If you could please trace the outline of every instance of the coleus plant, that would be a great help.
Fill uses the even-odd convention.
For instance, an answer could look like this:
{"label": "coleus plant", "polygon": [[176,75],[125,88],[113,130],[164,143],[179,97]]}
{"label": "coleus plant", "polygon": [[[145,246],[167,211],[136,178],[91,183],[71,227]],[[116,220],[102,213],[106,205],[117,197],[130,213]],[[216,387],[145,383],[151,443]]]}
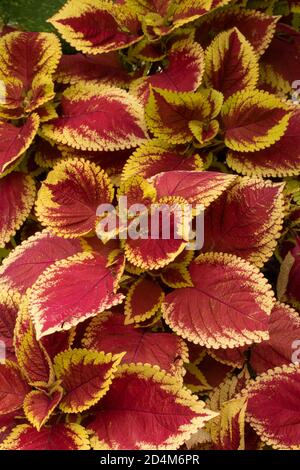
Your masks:
{"label": "coleus plant", "polygon": [[[297,0],[289,1],[288,11],[280,18],[278,2],[265,1],[257,11],[250,2],[223,0],[146,1],[132,0],[69,0],[49,21],[59,34],[31,32],[4,25],[0,40],[0,209],[0,254],[3,261],[0,270],[0,340],[7,354],[0,367],[0,448],[25,450],[145,449],[300,449],[300,379],[298,351],[300,340],[299,296],[300,158],[300,112],[295,85],[299,77],[300,34],[296,28],[300,9]],[[188,250],[189,237],[125,238],[119,198],[126,197],[130,204],[143,204],[147,221],[154,206],[161,203],[172,210],[174,226],[180,207],[192,207],[190,223],[194,224],[199,204],[204,208],[204,243],[202,249]],[[102,205],[114,207],[118,225],[103,238],[96,235],[102,219],[97,210]],[[76,50],[63,55],[60,36]],[[135,226],[136,218],[129,213],[128,225]]]}

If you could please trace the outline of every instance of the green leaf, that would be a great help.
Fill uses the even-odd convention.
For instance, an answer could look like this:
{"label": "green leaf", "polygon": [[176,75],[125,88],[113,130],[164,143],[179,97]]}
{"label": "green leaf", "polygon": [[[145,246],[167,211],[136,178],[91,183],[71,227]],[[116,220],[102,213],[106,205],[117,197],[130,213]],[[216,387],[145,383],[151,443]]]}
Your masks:
{"label": "green leaf", "polygon": [[1,0],[0,5],[0,17],[2,17],[5,23],[16,25],[28,31],[38,31],[53,32],[54,28],[46,21],[62,7],[66,0]]}

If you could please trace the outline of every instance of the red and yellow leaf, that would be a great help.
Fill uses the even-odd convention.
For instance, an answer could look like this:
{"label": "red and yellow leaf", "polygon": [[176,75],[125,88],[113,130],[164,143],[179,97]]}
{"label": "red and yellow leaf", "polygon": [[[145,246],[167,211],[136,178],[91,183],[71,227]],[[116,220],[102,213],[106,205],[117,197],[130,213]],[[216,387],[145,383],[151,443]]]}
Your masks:
{"label": "red and yellow leaf", "polygon": [[39,125],[39,118],[37,114],[33,114],[26,120],[24,124],[19,127],[4,121],[0,121],[0,175],[1,177],[13,170],[13,169],[17,164],[20,158],[30,146],[37,132]]}
{"label": "red and yellow leaf", "polygon": [[295,351],[297,357],[297,347],[300,335],[300,320],[299,313],[287,305],[278,302],[274,307],[269,318],[269,331],[270,339],[252,347],[251,352],[250,363],[254,370],[259,374],[264,372],[277,366],[287,365],[291,363],[293,354]]}
{"label": "red and yellow leaf", "polygon": [[183,387],[181,382],[157,368],[139,365],[130,365],[122,370],[114,380],[109,391],[101,402],[101,407],[86,427],[95,434],[91,441],[93,449],[107,448],[112,449],[176,449],[207,421],[214,417],[214,413],[204,407],[204,403],[196,399],[188,390]]}
{"label": "red and yellow leaf", "polygon": [[29,422],[39,431],[44,425],[48,420],[55,409],[59,403],[63,395],[63,391],[61,387],[57,387],[50,395],[42,390],[33,390],[27,394],[24,400],[24,405],[23,405],[25,414]]}
{"label": "red and yellow leaf", "polygon": [[250,43],[257,54],[262,55],[269,45],[275,32],[276,24],[279,18],[278,16],[271,16],[255,10],[236,7],[231,7],[224,10],[216,10],[212,14],[207,15],[200,19],[197,25],[196,35],[196,39],[205,49],[210,43],[212,38],[221,32],[234,28],[237,28]]}
{"label": "red and yellow leaf", "polygon": [[124,48],[138,41],[141,36],[138,32],[139,23],[134,12],[123,1],[121,5],[109,0],[69,0],[49,21],[59,32],[65,40],[78,50],[88,54],[96,54]]}
{"label": "red and yellow leaf", "polygon": [[250,91],[244,90],[236,93],[228,98],[224,104],[222,110],[222,118],[225,130],[225,144],[232,150],[251,152],[269,147],[280,139],[284,134],[287,128],[291,114],[291,110],[285,103],[275,96],[263,91]]}
{"label": "red and yellow leaf", "polygon": [[67,330],[81,322],[121,302],[123,298],[122,294],[116,294],[120,277],[124,268],[124,256],[119,256],[112,265],[102,254],[85,252],[56,262],[43,272],[31,289],[29,309],[36,331],[38,339],[46,335],[63,330]]}
{"label": "red and yellow leaf", "polygon": [[187,227],[190,226],[192,215],[186,202],[183,198],[169,197],[160,199],[152,205],[150,209],[143,212],[132,220],[128,225],[128,237],[122,243],[125,253],[126,259],[133,265],[146,270],[157,269],[164,267],[175,259],[185,248],[188,242],[188,238]]}
{"label": "red and yellow leaf", "polygon": [[0,205],[0,248],[5,246],[5,244],[9,242],[10,238],[14,236],[19,228],[20,228],[28,216],[34,203],[36,193],[35,182],[31,175],[26,175],[19,172],[13,172],[0,181],[0,190],[1,194]]}
{"label": "red and yellow leaf", "polygon": [[276,449],[285,450],[300,450],[300,417],[299,406],[300,370],[298,366],[292,365],[288,366],[284,365],[261,375],[246,388],[245,393],[248,399],[247,410],[247,418],[254,429],[260,437],[262,441]]}
{"label": "red and yellow leaf", "polygon": [[75,349],[60,353],[54,360],[54,367],[56,376],[60,384],[64,391],[64,395],[60,402],[59,406],[61,410],[67,413],[77,413],[86,410],[97,403],[108,391],[124,353],[115,355],[84,349]]}
{"label": "red and yellow leaf", "polygon": [[221,253],[208,253],[199,256],[191,263],[189,270],[193,286],[175,290],[166,296],[165,301],[162,305],[162,309],[164,318],[171,328],[179,335],[197,344],[203,345],[209,348],[232,348],[261,341],[269,338],[268,329],[268,318],[274,303],[273,295],[269,285],[258,269],[242,259],[232,255]]}
{"label": "red and yellow leaf", "polygon": [[194,205],[201,204],[206,208],[226,190],[234,181],[237,176],[224,173],[205,171],[167,171],[154,176],[151,180],[153,183],[157,193],[157,197],[160,198],[168,196],[175,196],[184,198],[188,203]]}
{"label": "red and yellow leaf", "polygon": [[6,110],[15,114],[14,118],[19,118],[25,113],[31,112],[54,97],[54,86],[51,77],[55,70],[60,59],[61,51],[59,40],[55,34],[49,33],[23,32],[16,31],[6,35],[0,39],[0,79],[6,86],[6,94],[5,101],[0,108],[0,115],[5,116]]}
{"label": "red and yellow leaf", "polygon": [[112,202],[114,193],[113,187],[107,174],[93,163],[82,159],[71,159],[57,164],[52,171],[50,171],[39,192],[36,204],[36,212],[40,222],[47,226],[50,230],[58,235],[68,237],[78,237],[94,231],[97,218],[96,212],[99,205],[104,204],[108,204]]}
{"label": "red and yellow leaf", "polygon": [[262,58],[262,66],[264,81],[268,84],[275,87],[279,91],[286,93],[292,92],[292,88],[293,82],[299,80],[300,68],[299,60],[300,54],[300,33],[290,26],[280,22],[277,26],[276,31],[271,43]]}
{"label": "red and yellow leaf", "polygon": [[255,53],[251,45],[236,27],[230,30],[222,32],[215,38],[207,49],[205,55],[205,81],[207,85],[221,92],[226,99],[236,92],[244,89],[251,90],[255,88],[258,80],[258,61]]}
{"label": "red and yellow leaf", "polygon": [[237,255],[260,267],[272,256],[281,232],[284,215],[284,202],[282,194],[283,184],[247,178],[239,178],[233,186],[208,208],[205,214],[205,239],[204,248],[207,252],[216,250]]}
{"label": "red and yellow leaf", "polygon": [[187,348],[183,340],[174,334],[168,333],[153,332],[143,328],[135,328],[131,325],[125,323],[124,315],[110,312],[107,312],[102,315],[95,317],[90,323],[86,330],[82,343],[88,350],[93,349],[107,353],[118,354],[126,350],[126,354],[122,357],[122,363],[137,363],[148,364],[152,366],[158,366],[162,369],[173,375],[181,376],[184,374],[183,363],[188,361],[188,355]]}
{"label": "red and yellow leaf", "polygon": [[126,297],[124,310],[125,314],[125,324],[140,323],[154,316],[160,307],[164,297],[164,293],[160,285],[148,278],[144,277],[140,277],[137,281],[133,283],[128,292]]}
{"label": "red and yellow leaf", "polygon": [[196,125],[198,126],[197,136],[201,134],[201,143],[214,137],[215,133],[212,133],[211,123],[214,123],[214,119],[220,112],[223,101],[222,94],[214,90],[207,96],[203,93],[199,92],[195,93],[182,93],[160,89],[152,88],[149,97],[146,107],[146,119],[149,129],[157,138],[179,144],[190,142],[193,139]]}
{"label": "red and yellow leaf", "polygon": [[[189,39],[184,39],[173,44],[167,56],[168,60],[168,66],[159,73],[146,77],[139,78],[131,84],[130,91],[139,97],[145,104],[149,96],[150,86],[151,86],[178,92],[187,92],[196,90],[200,86],[204,70],[204,54],[200,45]],[[183,75],[182,70],[186,70]]]}
{"label": "red and yellow leaf", "polygon": [[38,387],[47,387],[53,383],[55,378],[52,363],[50,358],[42,344],[36,338],[32,325],[30,325],[27,331],[22,333],[19,340],[19,344],[15,343],[16,349],[16,354],[20,368],[21,369],[29,384]]}
{"label": "red and yellow leaf", "polygon": [[107,82],[116,86],[122,86],[128,84],[130,77],[122,66],[118,52],[112,52],[95,55],[72,54],[64,55],[62,57],[56,73],[56,82],[67,84],[75,84],[80,80],[88,81],[91,80],[96,80],[105,83]]}
{"label": "red and yellow leaf", "polygon": [[285,103],[275,96],[263,91],[244,90],[236,93],[227,99],[223,106],[221,113],[225,131],[225,143],[231,150],[238,151],[252,152],[269,147],[280,139],[284,134],[287,128],[291,114],[291,109]]}
{"label": "red and yellow leaf", "polygon": [[88,83],[79,83],[66,89],[62,96],[60,116],[43,126],[42,131],[45,137],[59,143],[67,145],[76,149],[95,151],[124,149],[134,147],[142,143],[147,137],[143,108],[137,99],[122,89],[104,84]]}
{"label": "red and yellow leaf", "polygon": [[181,155],[171,148],[161,143],[158,144],[151,140],[140,146],[129,158],[123,168],[122,175],[122,181],[131,178],[137,174],[146,179],[162,172],[179,170],[196,171],[202,170],[203,164],[200,156],[198,154],[190,156]]}
{"label": "red and yellow leaf", "polygon": [[80,240],[65,239],[52,234],[46,231],[42,231],[32,236],[19,245],[10,253],[8,257],[4,259],[0,271],[0,286],[2,290],[6,285],[24,295],[28,288],[32,286],[45,269],[58,260],[66,258],[82,251]]}
{"label": "red and yellow leaf", "polygon": [[90,450],[89,438],[88,434],[84,427],[75,423],[71,423],[69,424],[56,424],[44,427],[39,431],[32,426],[27,424],[23,424],[16,426],[0,446],[1,450]]}
{"label": "red and yellow leaf", "polygon": [[219,450],[245,450],[245,421],[247,402],[247,397],[243,396],[236,396],[238,392],[243,389],[250,377],[247,368],[237,376],[228,377],[211,393],[207,404],[212,410],[221,413],[208,423],[207,427],[213,443],[213,448]]}
{"label": "red and yellow leaf", "polygon": [[1,287],[0,300],[0,344],[5,344],[5,359],[15,359],[15,353],[13,344],[14,332],[15,325],[18,314],[19,309],[19,305],[21,301],[21,297],[17,292],[10,290],[7,285],[3,284]]}
{"label": "red and yellow leaf", "polygon": [[18,366],[14,362],[6,361],[5,364],[0,363],[0,415],[4,415],[10,413],[19,409],[22,407],[24,399],[27,393],[30,389],[25,381],[22,376]]}
{"label": "red and yellow leaf", "polygon": [[253,175],[261,177],[278,177],[298,175],[300,168],[300,137],[299,133],[300,119],[300,111],[296,108],[292,114],[289,121],[288,126],[283,136],[275,143],[271,147],[261,150],[249,153],[234,151],[229,151],[227,155],[227,163],[231,168],[239,173],[246,175]]}

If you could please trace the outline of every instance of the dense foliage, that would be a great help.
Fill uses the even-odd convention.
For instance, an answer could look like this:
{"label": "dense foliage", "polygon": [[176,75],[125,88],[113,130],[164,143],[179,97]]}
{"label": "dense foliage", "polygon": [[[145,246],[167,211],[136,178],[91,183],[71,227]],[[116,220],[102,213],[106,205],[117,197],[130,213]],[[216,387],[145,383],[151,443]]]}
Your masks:
{"label": "dense foliage", "polygon": [[[300,187],[299,183],[300,161],[300,2],[296,0],[114,0],[76,0],[47,2],[3,0],[3,23],[0,34],[0,334],[0,345],[5,346],[6,359],[0,364],[0,449],[7,449],[227,449],[300,449]],[[121,216],[120,195],[132,204],[143,204],[147,220],[159,203],[170,209],[173,228],[181,208],[192,207],[189,223],[196,224],[199,204],[204,208],[204,245],[191,250],[189,236],[124,238],[125,225]],[[102,205],[115,207],[116,227],[99,237],[98,228],[103,220],[97,209]],[[128,226],[136,227],[136,215],[128,211]],[[38,2],[41,15],[32,14]]]}

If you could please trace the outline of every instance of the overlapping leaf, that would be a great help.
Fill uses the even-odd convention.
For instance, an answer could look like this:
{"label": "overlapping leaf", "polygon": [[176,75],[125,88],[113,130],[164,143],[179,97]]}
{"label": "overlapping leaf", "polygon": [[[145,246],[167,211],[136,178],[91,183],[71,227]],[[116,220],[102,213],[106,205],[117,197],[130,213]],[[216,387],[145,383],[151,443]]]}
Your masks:
{"label": "overlapping leaf", "polygon": [[216,349],[241,346],[268,339],[268,318],[274,302],[270,287],[257,268],[235,256],[218,253],[210,253],[198,256],[191,264],[189,270],[193,286],[179,289],[167,295],[162,306],[163,315],[166,321],[177,334],[195,343]]}
{"label": "overlapping leaf", "polygon": [[157,193],[157,197],[162,198],[162,197],[171,196],[183,197],[188,203],[194,205],[201,204],[205,207],[207,207],[225,191],[233,182],[236,177],[234,175],[224,174],[216,172],[205,171],[201,172],[195,171],[170,171],[161,173],[153,177],[152,180]]}
{"label": "overlapping leaf", "polygon": [[299,367],[294,365],[286,366],[284,366],[269,370],[267,373],[260,375],[258,379],[247,387],[245,391],[248,400],[247,409],[247,416],[251,425],[259,435],[262,440],[276,449],[287,450],[298,450],[300,446],[299,423],[300,419],[299,402],[300,372]]}
{"label": "overlapping leaf", "polygon": [[149,330],[141,328],[135,328],[131,325],[125,324],[125,320],[124,315],[115,313],[108,312],[93,319],[86,330],[83,340],[83,346],[89,349],[93,349],[107,353],[111,352],[116,355],[126,350],[126,353],[122,359],[122,363],[136,363],[149,364],[152,366],[157,366],[171,374],[183,375],[183,362],[187,362],[187,349],[183,341],[178,336],[169,333],[153,332]]}
{"label": "overlapping leaf", "polygon": [[21,299],[17,292],[9,290],[8,286],[3,285],[3,290],[0,295],[0,340],[5,346],[5,353],[6,359],[15,359],[15,353],[13,344],[14,330],[17,317],[19,309],[19,306]]}
{"label": "overlapping leaf", "polygon": [[213,41],[206,51],[205,70],[205,78],[207,85],[221,92],[227,98],[236,92],[245,89],[250,90],[255,88],[258,80],[258,61],[254,51],[251,45],[236,27],[231,30],[226,31],[219,34]]}
{"label": "overlapping leaf", "polygon": [[44,125],[42,129],[45,136],[54,141],[77,149],[94,151],[105,150],[115,150],[134,147],[143,142],[147,135],[143,117],[143,109],[137,99],[123,90],[109,85],[101,84],[79,83],[70,87],[63,93],[61,103],[61,113],[59,117]]}
{"label": "overlapping leaf", "polygon": [[[43,272],[31,289],[29,309],[37,334],[37,338],[62,330],[66,330],[90,317],[94,316],[108,308],[121,302],[123,298],[122,294],[116,294],[120,277],[122,273],[124,264],[123,256],[116,257],[115,263],[111,264],[102,254],[86,252],[69,257],[55,263]],[[56,302],[59,296],[60,302]]]}
{"label": "overlapping leaf", "polygon": [[88,435],[84,427],[75,423],[68,424],[56,424],[44,427],[39,431],[32,426],[27,424],[23,424],[16,426],[0,446],[0,450],[83,450],[89,450],[90,448]]}
{"label": "overlapping leaf", "polygon": [[222,94],[214,90],[206,94],[200,92],[194,93],[182,93],[152,88],[146,107],[146,118],[148,126],[155,137],[175,143],[180,144],[190,142],[194,136],[202,143],[209,140],[215,136],[218,131],[218,124],[215,119],[220,112],[223,100]]}
{"label": "overlapping leaf", "polygon": [[0,123],[0,177],[13,170],[21,156],[22,156],[31,144],[37,132],[39,125],[39,118],[37,114],[33,114],[26,120],[24,124],[18,127],[8,122],[1,120]]}
{"label": "overlapping leaf", "polygon": [[[157,310],[159,309],[164,298],[164,293],[160,286],[149,278],[141,277],[134,283],[132,285],[128,291],[125,303],[125,324],[136,323],[140,323],[154,316]],[[151,297],[149,294],[151,291]]]}
{"label": "overlapping leaf", "polygon": [[39,192],[36,204],[36,210],[39,220],[53,232],[66,237],[77,237],[88,233],[94,231],[97,218],[96,212],[98,207],[102,204],[108,204],[112,202],[114,192],[113,187],[108,177],[103,170],[102,170],[93,163],[84,161],[83,159],[72,159],[58,163],[48,175]]}
{"label": "overlapping leaf", "polygon": [[54,97],[54,85],[52,81],[52,76],[60,59],[61,53],[59,40],[54,34],[48,33],[22,32],[13,32],[6,35],[0,39],[0,79],[5,85],[6,89],[5,100],[0,107],[0,116],[7,117],[19,118],[25,113],[31,112]]}
{"label": "overlapping leaf", "polygon": [[15,411],[21,408],[26,394],[30,389],[26,382],[22,376],[18,366],[13,362],[8,361],[4,364],[0,364],[0,415],[4,415]]}
{"label": "overlapping leaf", "polygon": [[91,441],[94,449],[108,448],[113,449],[177,449],[191,434],[204,425],[204,423],[213,417],[214,413],[204,407],[204,403],[198,400],[185,389],[177,379],[155,368],[132,365],[122,371],[114,380],[109,391],[102,400],[100,409],[88,425],[88,429],[94,432],[95,436]]}
{"label": "overlapping leaf", "polygon": [[[146,103],[149,96],[150,86],[180,92],[195,91],[201,83],[204,70],[204,54],[202,48],[196,43],[190,40],[185,39],[174,43],[171,48],[168,54],[168,66],[159,73],[146,77],[140,78],[131,84],[131,91],[139,97]],[[186,71],[182,75],[182,69]]]}
{"label": "overlapping leaf", "polygon": [[61,387],[57,387],[52,393],[51,396],[42,390],[33,390],[27,394],[24,400],[24,411],[27,418],[30,423],[39,431],[48,420],[62,398],[63,392]]}
{"label": "overlapping leaf", "polygon": [[74,349],[62,353],[56,356],[54,364],[55,373],[58,380],[59,380],[64,391],[64,395],[59,405],[60,409],[68,413],[76,413],[87,409],[96,404],[107,392],[113,379],[123,355],[124,354],[111,355],[113,354],[104,354],[103,352],[89,351],[86,349]]}
{"label": "overlapping leaf", "polygon": [[270,339],[254,346],[251,351],[250,363],[254,370],[259,374],[264,372],[277,366],[287,365],[291,363],[293,359],[294,352],[299,363],[297,349],[299,346],[300,322],[299,313],[287,305],[278,302],[272,310],[269,320],[269,331]]}
{"label": "overlapping leaf", "polygon": [[65,239],[49,233],[48,231],[41,231],[29,238],[21,244],[4,260],[0,270],[0,285],[3,290],[5,285],[16,290],[22,294],[24,294],[28,288],[32,286],[45,269],[58,260],[66,258],[82,251],[82,248],[79,240]]}
{"label": "overlapping leaf", "polygon": [[25,220],[28,216],[34,203],[36,192],[34,180],[31,175],[26,175],[19,172],[14,172],[0,180],[0,189],[1,193],[0,206],[0,247],[4,247],[7,242],[14,236]]}
{"label": "overlapping leaf", "polygon": [[255,179],[242,178],[238,180],[230,189],[209,207],[205,214],[205,241],[204,250],[209,251],[217,250],[235,254],[261,267],[273,253],[276,243],[281,231],[284,214],[284,203],[282,195],[283,185]]}
{"label": "overlapping leaf", "polygon": [[128,83],[129,77],[122,66],[117,52],[103,53],[105,54],[91,55],[76,54],[68,55],[63,55],[59,64],[56,74],[56,79],[59,83],[70,84],[75,84],[80,80],[88,81],[91,80],[95,80],[109,83],[118,86],[122,86]]}
{"label": "overlapping leaf", "polygon": [[246,90],[236,93],[226,100],[222,109],[222,119],[224,124],[225,134],[225,144],[232,150],[250,152],[267,148],[279,140],[284,134],[287,128],[291,114],[291,109],[285,103],[275,96],[263,91],[250,91]]}
{"label": "overlapping leaf", "polygon": [[276,33],[270,45],[262,58],[262,65],[261,63],[263,81],[275,88],[275,90],[281,91],[285,93],[291,93],[293,90],[293,83],[299,79],[300,68],[299,64],[300,46],[300,33],[286,24],[279,23],[276,29]]}
{"label": "overlapping leaf", "polygon": [[129,158],[124,166],[122,174],[122,182],[138,174],[144,178],[149,178],[159,173],[173,170],[186,170],[193,171],[202,169],[202,161],[200,156],[198,154],[190,156],[181,155],[167,145],[150,140],[146,143],[140,146]]}
{"label": "overlapping leaf", "polygon": [[246,175],[255,175],[265,177],[272,177],[291,176],[299,173],[300,163],[300,139],[298,130],[300,123],[300,111],[296,108],[292,114],[289,121],[288,126],[284,134],[278,141],[268,148],[249,153],[234,151],[229,151],[227,155],[227,162],[230,167],[239,173]]}
{"label": "overlapping leaf", "polygon": [[65,40],[78,50],[90,54],[97,54],[127,47],[137,41],[141,37],[138,31],[139,23],[134,13],[126,4],[122,4],[122,9],[118,4],[108,0],[69,0],[58,13],[49,20],[56,28]]}

